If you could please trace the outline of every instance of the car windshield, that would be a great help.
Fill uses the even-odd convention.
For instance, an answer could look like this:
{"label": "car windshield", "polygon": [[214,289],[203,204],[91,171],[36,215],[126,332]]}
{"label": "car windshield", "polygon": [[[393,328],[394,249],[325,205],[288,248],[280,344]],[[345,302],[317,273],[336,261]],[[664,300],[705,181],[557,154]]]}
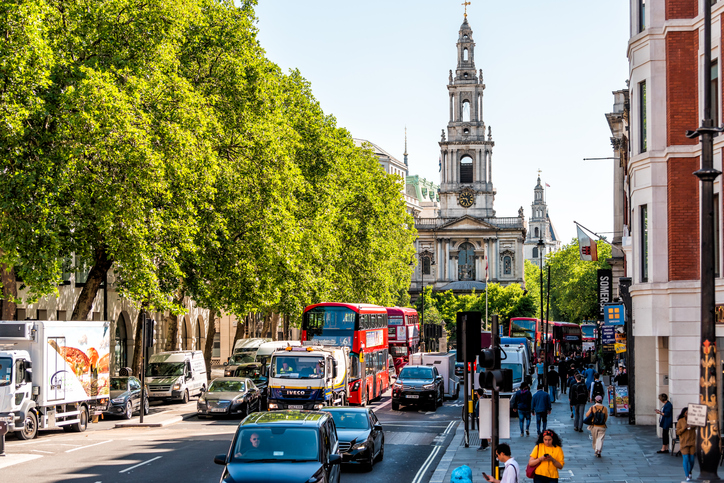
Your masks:
{"label": "car windshield", "polygon": [[229,360],[229,365],[235,365],[247,363],[255,362],[253,353],[249,352],[250,353],[238,353],[231,356]]}
{"label": "car windshield", "polygon": [[255,381],[266,381],[267,378],[261,373],[261,367],[238,367],[235,373],[236,377],[244,377],[249,378]]}
{"label": "car windshield", "polygon": [[405,367],[400,373],[398,379],[433,379],[433,372],[432,368],[422,367]]}
{"label": "car windshield", "polygon": [[210,384],[208,391],[209,393],[218,392],[243,392],[245,389],[245,383],[242,381],[238,381],[222,380],[224,381],[215,380]]}
{"label": "car windshield", "polygon": [[317,430],[312,428],[289,428],[281,427],[265,428],[245,428],[238,431],[234,446],[231,462],[263,462],[286,461],[317,461],[319,448]]}
{"label": "car windshield", "polygon": [[110,381],[110,390],[118,391],[121,390],[126,391],[128,388],[128,379],[126,378],[111,378]]}
{"label": "car windshield", "polygon": [[162,376],[180,376],[184,374],[185,363],[181,362],[170,363],[166,362],[159,363],[149,363],[148,368],[147,366],[146,376],[151,376],[155,377]]}
{"label": "car windshield", "polygon": [[314,379],[321,378],[324,374],[324,360],[320,357],[298,356],[275,356],[272,366],[272,373],[270,377],[298,379]]}
{"label": "car windshield", "polygon": [[2,357],[0,359],[0,386],[5,386],[11,384],[12,374],[12,358]]}
{"label": "car windshield", "polygon": [[513,383],[521,383],[523,380],[523,365],[515,363],[501,363],[501,369],[511,369],[513,372]]}
{"label": "car windshield", "polygon": [[369,429],[369,422],[365,412],[359,411],[351,411],[333,410],[335,411],[330,411],[336,424],[337,429]]}

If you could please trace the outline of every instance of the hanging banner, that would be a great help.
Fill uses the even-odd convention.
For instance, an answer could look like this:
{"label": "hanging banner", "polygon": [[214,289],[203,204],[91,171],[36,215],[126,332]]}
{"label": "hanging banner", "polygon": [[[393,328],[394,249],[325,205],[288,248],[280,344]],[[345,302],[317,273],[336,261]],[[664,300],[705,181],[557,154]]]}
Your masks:
{"label": "hanging banner", "polygon": [[605,326],[620,326],[624,325],[624,313],[625,313],[623,304],[610,304],[605,307],[604,322]]}
{"label": "hanging banner", "polygon": [[606,352],[613,352],[615,348],[614,345],[616,341],[615,338],[616,333],[614,326],[603,326],[601,330],[602,330],[602,340],[603,350]]}
{"label": "hanging banner", "polygon": [[599,315],[598,320],[604,320],[605,305],[611,302],[613,293],[612,280],[612,269],[597,269],[598,293]]}

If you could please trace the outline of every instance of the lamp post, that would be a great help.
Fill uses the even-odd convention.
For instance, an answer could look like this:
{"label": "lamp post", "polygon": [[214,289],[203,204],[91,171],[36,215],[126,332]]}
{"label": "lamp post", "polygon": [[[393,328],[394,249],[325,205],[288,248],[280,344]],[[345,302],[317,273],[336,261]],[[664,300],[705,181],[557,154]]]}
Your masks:
{"label": "lamp post", "polygon": [[[537,333],[542,327],[544,319],[543,302],[543,250],[545,245],[541,236],[537,244],[539,255],[540,279],[540,303],[541,309],[540,322],[541,326],[538,328]],[[538,354],[540,354],[541,342],[543,342],[544,364],[544,371],[543,375],[544,379],[546,374],[545,369],[545,362],[547,359],[546,349],[543,337],[541,337],[542,341],[536,341],[538,345]]]}
{"label": "lamp post", "polygon": [[[420,260],[421,264],[421,294],[422,298],[421,315],[420,320],[423,327],[423,331],[425,326],[424,312],[425,308],[425,286],[424,282],[425,268],[425,261],[427,260],[429,269],[436,264],[429,254],[425,253],[418,256]],[[429,341],[427,341],[426,346],[426,351],[428,349]],[[426,334],[423,333],[423,339],[427,339]]]}
{"label": "lamp post", "polygon": [[[697,452],[700,469],[699,480],[720,481],[717,472],[720,456],[720,443],[716,351],[715,316],[715,278],[714,274],[715,252],[713,181],[722,173],[713,168],[713,137],[723,130],[715,126],[711,116],[711,84],[707,76],[703,83],[704,118],[698,130],[686,132],[689,138],[701,137],[701,168],[694,173],[701,181],[700,189],[701,197],[701,243],[700,264],[701,286],[701,343],[699,359],[700,371],[699,404],[707,406],[706,426],[697,428]],[[703,1],[704,21],[704,72],[708,73],[711,65],[711,2]]]}

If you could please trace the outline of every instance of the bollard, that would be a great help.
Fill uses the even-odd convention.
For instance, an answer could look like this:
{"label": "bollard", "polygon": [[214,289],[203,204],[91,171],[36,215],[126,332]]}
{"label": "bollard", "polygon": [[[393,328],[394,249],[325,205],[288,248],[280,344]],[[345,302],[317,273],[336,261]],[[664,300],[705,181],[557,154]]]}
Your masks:
{"label": "bollard", "polygon": [[0,457],[4,457],[5,455],[4,449],[5,443],[5,436],[8,431],[8,423],[5,421],[0,421]]}

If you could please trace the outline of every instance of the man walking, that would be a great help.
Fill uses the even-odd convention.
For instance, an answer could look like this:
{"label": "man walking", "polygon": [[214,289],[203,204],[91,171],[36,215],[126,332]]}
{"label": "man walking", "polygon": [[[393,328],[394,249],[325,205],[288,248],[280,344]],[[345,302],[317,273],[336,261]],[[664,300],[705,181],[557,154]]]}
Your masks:
{"label": "man walking", "polygon": [[557,399],[557,391],[559,383],[559,374],[556,369],[556,366],[551,366],[547,374],[548,389],[550,398],[552,403],[555,403]]}
{"label": "man walking", "polygon": [[511,455],[510,445],[503,443],[497,446],[496,451],[496,458],[505,465],[505,466],[501,480],[496,479],[492,476],[488,475],[483,472],[483,475],[488,482],[493,483],[518,483],[519,481],[520,469],[518,464]]}
{"label": "man walking", "polygon": [[606,392],[603,384],[600,380],[600,374],[595,372],[594,376],[594,380],[590,390],[589,401],[593,402],[597,396],[604,397]]}
{"label": "man walking", "polygon": [[529,428],[531,424],[531,414],[532,396],[527,383],[523,382],[520,387],[520,388],[513,396],[511,403],[514,412],[517,412],[519,418],[520,430],[520,435],[523,436],[524,428],[524,420],[527,421],[525,429],[526,434],[529,435]]}
{"label": "man walking", "polygon": [[[549,394],[544,391],[544,386],[540,383],[537,388],[537,392],[532,396],[532,410],[536,417],[537,432],[539,436],[547,427],[547,415],[550,414],[552,408]],[[541,427],[541,422],[542,424],[542,430]]]}
{"label": "man walking", "polygon": [[593,368],[592,364],[590,364],[583,374],[586,376],[585,383],[587,391],[590,391],[591,386],[593,382],[596,372]]}
{"label": "man walking", "polygon": [[576,374],[575,378],[576,382],[569,388],[569,397],[574,407],[575,412],[574,425],[574,430],[578,432],[583,432],[583,421],[586,402],[588,399],[588,392],[580,374]]}

